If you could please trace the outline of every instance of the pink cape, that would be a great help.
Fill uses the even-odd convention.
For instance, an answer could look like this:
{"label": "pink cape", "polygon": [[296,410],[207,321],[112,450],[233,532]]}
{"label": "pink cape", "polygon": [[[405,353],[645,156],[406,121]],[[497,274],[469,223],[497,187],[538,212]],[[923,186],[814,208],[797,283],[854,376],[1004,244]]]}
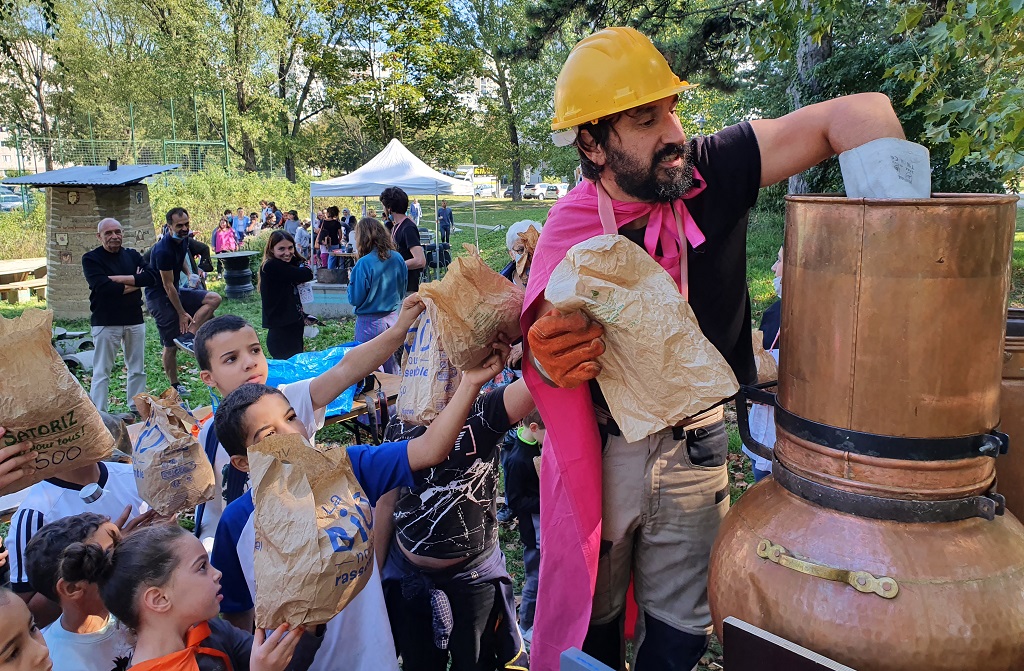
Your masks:
{"label": "pink cape", "polygon": [[[588,384],[569,390],[547,385],[533,367],[526,364],[523,374],[547,427],[541,473],[541,563],[533,641],[530,654],[532,671],[558,671],[560,653],[572,647],[581,648],[589,626],[601,538],[602,488],[601,445]],[[533,258],[521,322],[524,335],[537,318],[536,311],[553,270],[574,244],[604,233],[598,210],[598,194],[594,183],[584,180],[552,208]],[[622,226],[644,215],[649,215],[645,246],[654,258],[680,283],[680,242],[671,207],[685,209],[681,202],[656,204],[612,201],[617,226]],[[688,214],[683,215],[685,236],[692,246],[700,245],[705,239]],[[652,253],[658,240],[669,255],[659,258]],[[703,182],[683,197],[688,198],[703,190]]]}

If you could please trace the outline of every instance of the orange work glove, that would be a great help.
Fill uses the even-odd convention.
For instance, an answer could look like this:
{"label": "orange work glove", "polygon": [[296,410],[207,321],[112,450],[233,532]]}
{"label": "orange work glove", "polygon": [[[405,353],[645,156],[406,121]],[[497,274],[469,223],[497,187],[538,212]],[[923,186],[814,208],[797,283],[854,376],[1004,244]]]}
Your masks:
{"label": "orange work glove", "polygon": [[532,356],[543,370],[539,371],[556,385],[563,388],[574,388],[596,377],[602,369],[597,359],[605,350],[603,340],[604,328],[599,324],[592,321],[580,310],[565,315],[555,308],[537,320],[528,331],[528,340]]}

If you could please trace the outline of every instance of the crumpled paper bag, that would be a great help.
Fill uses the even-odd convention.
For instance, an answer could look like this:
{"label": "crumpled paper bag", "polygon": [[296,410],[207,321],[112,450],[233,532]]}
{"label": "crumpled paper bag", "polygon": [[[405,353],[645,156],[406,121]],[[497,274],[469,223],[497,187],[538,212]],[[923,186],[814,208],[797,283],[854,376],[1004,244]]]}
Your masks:
{"label": "crumpled paper bag", "polygon": [[396,401],[396,416],[403,422],[418,424],[428,424],[444,409],[455,393],[461,380],[461,373],[448,357],[446,350],[437,336],[438,311],[432,300],[424,298],[425,310],[408,332],[405,343],[406,354],[402,369],[402,381]]}
{"label": "crumpled paper bag", "polygon": [[313,447],[299,434],[279,434],[268,437],[247,449],[255,508],[255,576],[256,588],[255,619],[257,627],[272,629],[286,622],[293,627],[303,625],[310,627],[325,623],[344,608],[363,588],[374,571],[371,503],[356,479],[346,449]]}
{"label": "crumpled paper bag", "polygon": [[0,442],[3,447],[26,441],[32,442],[35,471],[0,489],[0,495],[22,490],[40,481],[111,457],[114,441],[95,407],[78,381],[70,372],[52,345],[52,312],[28,308],[21,316],[10,319],[0,317],[0,425],[7,429]]}
{"label": "crumpled paper bag", "polygon": [[702,333],[691,308],[683,298],[671,276],[638,245],[619,235],[600,235],[573,246],[552,273],[544,295],[556,308],[566,311],[581,309],[604,326],[606,351],[599,360],[603,368],[597,379],[612,415],[627,441],[634,442],[702,411],[737,392],[739,384],[726,360]]}
{"label": "crumpled paper bag", "polygon": [[523,254],[516,263],[516,274],[522,276],[527,266],[531,263],[540,235],[539,231],[531,224],[524,232],[517,234],[517,238],[523,245]]}
{"label": "crumpled paper bag", "polygon": [[763,332],[759,330],[752,331],[752,340],[754,357],[757,374],[757,382],[760,384],[778,380],[778,365],[774,357],[764,347],[764,336]]}
{"label": "crumpled paper bag", "polygon": [[481,364],[492,351],[490,346],[501,332],[510,344],[522,336],[519,320],[524,298],[524,291],[485,264],[472,245],[464,245],[471,254],[454,259],[443,279],[419,286],[420,297],[431,299],[437,307],[438,319],[434,324],[448,357],[458,369],[465,370]]}
{"label": "crumpled paper bag", "polygon": [[145,393],[134,396],[137,408],[145,419],[145,423],[135,443],[133,454],[135,478],[139,496],[161,515],[172,516],[214,499],[217,493],[214,471],[202,447],[195,437],[194,431],[199,423],[182,404],[178,393],[172,387],[157,398]]}

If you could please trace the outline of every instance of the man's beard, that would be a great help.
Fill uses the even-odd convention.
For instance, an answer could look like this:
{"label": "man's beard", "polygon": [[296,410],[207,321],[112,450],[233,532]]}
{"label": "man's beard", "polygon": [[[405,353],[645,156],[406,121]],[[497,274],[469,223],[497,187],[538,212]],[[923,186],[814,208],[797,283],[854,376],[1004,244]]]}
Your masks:
{"label": "man's beard", "polygon": [[[643,165],[641,160],[609,145],[604,146],[608,159],[607,166],[613,171],[615,183],[627,194],[644,202],[671,202],[682,197],[693,186],[693,170],[694,164],[693,153],[686,144],[669,144],[658,151],[647,165]],[[671,160],[678,156],[683,158],[682,166],[660,169],[662,173],[659,177],[659,162],[666,160]]]}

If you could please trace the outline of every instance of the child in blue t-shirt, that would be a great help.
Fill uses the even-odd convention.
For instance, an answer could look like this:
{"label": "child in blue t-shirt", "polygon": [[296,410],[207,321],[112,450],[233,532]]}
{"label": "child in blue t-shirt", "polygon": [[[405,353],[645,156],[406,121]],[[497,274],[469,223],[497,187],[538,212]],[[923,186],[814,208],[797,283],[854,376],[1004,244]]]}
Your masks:
{"label": "child in blue t-shirt", "polygon": [[[492,355],[478,368],[466,371],[454,397],[423,435],[413,439],[374,446],[358,445],[347,448],[354,476],[370,501],[375,504],[380,495],[394,488],[412,484],[412,471],[431,467],[445,460],[452,449],[482,385],[496,374],[507,355],[507,347],[499,346],[500,351]],[[279,390],[260,384],[244,384],[229,395],[220,406],[215,418],[215,430],[234,467],[248,472],[247,448],[270,435],[295,433],[311,440],[323,420],[322,407],[318,416],[307,386],[295,384]],[[310,670],[347,669],[397,670],[398,666],[378,571],[374,569],[367,584],[345,610],[328,623],[323,644]],[[223,612],[252,614],[255,600],[253,498],[249,492],[227,506],[218,525],[211,561],[222,573]],[[358,622],[361,626],[360,647],[351,646],[352,637],[339,634],[343,622]]]}

